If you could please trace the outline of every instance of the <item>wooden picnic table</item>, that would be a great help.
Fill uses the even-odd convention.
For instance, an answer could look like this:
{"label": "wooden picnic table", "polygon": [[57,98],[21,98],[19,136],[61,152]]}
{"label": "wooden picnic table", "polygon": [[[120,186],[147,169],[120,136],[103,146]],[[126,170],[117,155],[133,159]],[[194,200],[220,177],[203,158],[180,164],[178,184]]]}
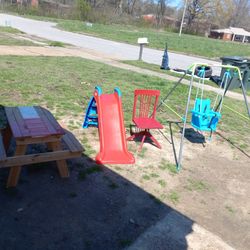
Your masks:
{"label": "wooden picnic table", "polygon": [[[8,125],[3,134],[3,140],[0,140],[0,167],[11,167],[7,183],[7,187],[14,187],[17,185],[22,165],[44,162],[53,161],[55,160],[61,177],[69,177],[69,172],[65,159],[77,157],[81,156],[83,149],[81,145],[71,133],[62,128],[51,113],[47,110],[39,106],[33,106],[31,107],[5,107],[6,117],[7,115]],[[26,154],[27,146],[31,144],[42,144],[47,144],[49,151],[35,154]],[[14,156],[6,157],[6,153],[9,147],[11,137],[14,138],[16,146]]]}

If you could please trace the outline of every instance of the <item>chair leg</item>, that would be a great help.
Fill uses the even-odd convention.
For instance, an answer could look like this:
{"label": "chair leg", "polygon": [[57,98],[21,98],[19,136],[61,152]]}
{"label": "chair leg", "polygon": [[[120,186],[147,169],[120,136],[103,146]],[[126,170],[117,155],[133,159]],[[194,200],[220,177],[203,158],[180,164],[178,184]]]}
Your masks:
{"label": "chair leg", "polygon": [[138,137],[143,137],[145,135],[145,131],[140,131],[142,132],[135,133],[126,139],[127,141],[131,141]]}
{"label": "chair leg", "polygon": [[147,131],[141,131],[141,132],[133,134],[133,135],[127,138],[127,141],[131,141],[138,137],[142,137],[141,143],[137,151],[138,152],[140,152],[144,143],[145,139],[147,135]]}
{"label": "chair leg", "polygon": [[126,139],[127,141],[131,141],[134,140],[135,136],[136,138],[136,134],[134,134]]}
{"label": "chair leg", "polygon": [[142,138],[142,140],[140,146],[138,150],[138,152],[140,152],[144,143],[146,136],[146,134],[144,134]]}
{"label": "chair leg", "polygon": [[158,141],[157,141],[149,131],[150,130],[145,130],[143,131],[142,131],[138,133],[134,134],[126,139],[128,140],[126,141],[131,141],[135,139],[137,137],[142,137],[141,143],[139,147],[138,152],[140,152],[143,146],[144,142],[147,136],[148,137],[149,137],[158,148],[160,149],[162,148]]}
{"label": "chair leg", "polygon": [[158,141],[156,140],[150,132],[148,132],[148,134],[150,138],[154,143],[157,147],[161,149],[162,148]]}

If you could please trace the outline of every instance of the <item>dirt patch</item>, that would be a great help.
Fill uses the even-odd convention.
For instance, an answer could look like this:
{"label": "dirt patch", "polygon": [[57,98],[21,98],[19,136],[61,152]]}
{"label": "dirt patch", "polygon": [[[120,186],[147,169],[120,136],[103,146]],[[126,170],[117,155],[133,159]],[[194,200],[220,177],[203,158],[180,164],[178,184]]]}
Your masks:
{"label": "dirt patch", "polygon": [[[238,249],[247,249],[250,247],[247,233],[250,229],[250,198],[249,194],[250,186],[249,182],[250,174],[249,168],[250,158],[243,154],[235,148],[222,139],[219,135],[215,134],[212,140],[206,143],[194,143],[185,139],[183,166],[182,170],[178,173],[175,173],[174,156],[168,129],[165,132],[166,139],[157,131],[153,132],[158,141],[159,140],[163,148],[160,150],[151,144],[147,142],[140,153],[136,153],[138,146],[135,142],[128,142],[129,148],[135,155],[136,159],[136,164],[128,166],[109,166],[110,169],[148,193],[154,196],[155,203],[159,202],[171,207],[185,215],[215,234],[219,236],[228,243]],[[94,150],[91,155],[93,158],[99,149],[97,128],[91,128],[83,131],[78,131],[80,136],[83,135]],[[180,133],[176,130],[175,135],[175,145],[178,151]]]}

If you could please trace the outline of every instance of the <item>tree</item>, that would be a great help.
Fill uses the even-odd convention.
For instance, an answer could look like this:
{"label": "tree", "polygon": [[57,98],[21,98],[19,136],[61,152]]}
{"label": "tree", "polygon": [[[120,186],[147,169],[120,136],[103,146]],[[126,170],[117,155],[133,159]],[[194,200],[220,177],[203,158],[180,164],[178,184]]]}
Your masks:
{"label": "tree", "polygon": [[250,25],[250,1],[248,0],[216,0],[215,3],[215,9],[213,19],[214,17],[214,22],[218,24],[221,27],[227,27],[231,26],[238,27],[244,27],[249,29]]}
{"label": "tree", "polygon": [[79,13],[79,19],[82,20],[86,20],[88,17],[88,15],[91,9],[90,5],[84,0],[77,0],[77,10]]}
{"label": "tree", "polygon": [[137,1],[138,0],[127,0],[127,14],[132,15],[134,14],[134,8]]}
{"label": "tree", "polygon": [[190,27],[191,27],[194,22],[200,20],[200,19],[209,18],[210,12],[211,14],[212,6],[211,1],[207,0],[192,0],[192,1],[188,3],[186,15],[187,22],[187,26]]}
{"label": "tree", "polygon": [[167,5],[168,5],[170,1],[168,0],[158,0],[157,4],[156,13],[157,26],[161,26],[163,22],[164,17],[167,9]]}
{"label": "tree", "polygon": [[232,26],[237,27],[243,27],[246,22],[246,20],[249,20],[250,16],[250,1],[248,0],[234,0],[233,2],[234,6],[234,10],[233,15],[229,23],[231,27]]}

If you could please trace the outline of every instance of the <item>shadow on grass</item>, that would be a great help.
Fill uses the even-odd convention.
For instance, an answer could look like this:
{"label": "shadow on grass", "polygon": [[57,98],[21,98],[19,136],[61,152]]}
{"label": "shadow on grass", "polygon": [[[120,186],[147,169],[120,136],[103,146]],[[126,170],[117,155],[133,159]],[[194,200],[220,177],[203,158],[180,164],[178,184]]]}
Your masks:
{"label": "shadow on grass", "polygon": [[[205,136],[194,129],[192,128],[187,128],[185,129],[185,133],[184,135],[186,139],[192,143],[201,144],[204,146],[204,144],[206,141]],[[182,131],[181,132],[182,134]]]}
{"label": "shadow on grass", "polygon": [[70,179],[61,179],[57,173],[56,164],[53,162],[23,167],[20,180],[16,189],[5,189],[9,169],[0,169],[0,198],[1,202],[0,211],[0,225],[1,229],[0,240],[0,249],[51,249],[55,250],[88,249],[100,250],[109,249],[123,249],[130,245],[130,249],[135,249],[132,243],[145,232],[149,232],[169,215],[175,214],[182,223],[166,223],[163,228],[169,232],[162,235],[163,242],[158,237],[154,238],[147,237],[142,241],[144,245],[141,249],[187,249],[186,236],[192,232],[193,221],[163,203],[142,189],[104,165],[97,165],[89,156],[83,155],[83,157],[69,161],[70,171]]}

